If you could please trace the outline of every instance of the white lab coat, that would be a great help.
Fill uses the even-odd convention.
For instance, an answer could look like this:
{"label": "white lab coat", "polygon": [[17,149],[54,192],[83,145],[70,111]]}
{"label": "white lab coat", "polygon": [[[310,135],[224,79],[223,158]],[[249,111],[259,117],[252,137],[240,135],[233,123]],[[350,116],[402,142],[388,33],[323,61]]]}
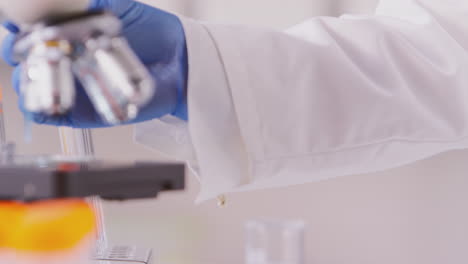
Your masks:
{"label": "white lab coat", "polygon": [[156,120],[136,126],[136,141],[177,158],[188,161],[200,177],[201,187],[199,202],[225,193],[306,183],[341,176],[379,171],[407,164],[445,151],[468,147],[468,0],[385,0],[380,2],[375,15],[313,18],[290,29],[286,33],[243,26],[208,24],[182,18],[187,36],[190,69],[188,98],[190,122],[186,124],[174,119]]}

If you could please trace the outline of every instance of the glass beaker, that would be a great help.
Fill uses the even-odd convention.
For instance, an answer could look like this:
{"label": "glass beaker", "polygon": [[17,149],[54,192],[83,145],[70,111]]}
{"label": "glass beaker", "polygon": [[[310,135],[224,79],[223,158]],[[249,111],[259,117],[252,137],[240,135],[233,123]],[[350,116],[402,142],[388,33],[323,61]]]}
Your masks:
{"label": "glass beaker", "polygon": [[246,264],[305,264],[305,253],[304,249],[305,243],[305,222],[298,220],[288,220],[284,221],[278,220],[255,220],[246,222],[246,235],[245,258]]}

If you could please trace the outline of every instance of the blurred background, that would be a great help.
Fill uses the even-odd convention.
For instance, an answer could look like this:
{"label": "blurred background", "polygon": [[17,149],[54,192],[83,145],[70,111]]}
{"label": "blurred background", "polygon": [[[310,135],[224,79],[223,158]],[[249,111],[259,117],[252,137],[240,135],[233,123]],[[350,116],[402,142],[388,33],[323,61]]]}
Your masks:
{"label": "blurred background", "polygon": [[[161,264],[243,264],[243,248],[244,242],[243,225],[246,220],[259,218],[294,219],[304,219],[307,224],[306,250],[308,264],[413,264],[417,263],[432,264],[468,264],[468,150],[448,153],[408,166],[374,174],[345,177],[323,182],[287,188],[229,195],[226,209],[217,208],[216,201],[210,201],[198,206],[193,204],[198,191],[198,184],[194,177],[189,177],[188,191],[179,193],[165,194],[155,200],[119,203],[115,202],[105,202],[106,224],[111,241],[117,244],[134,244],[156,248]],[[205,21],[244,24],[268,27],[282,30],[309,17],[327,15],[336,16],[345,13],[372,13],[376,5],[375,0],[235,0],[146,0],[146,2],[164,9]],[[60,147],[57,129],[35,126],[33,134],[33,142],[27,145],[23,140],[23,120],[16,106],[17,99],[9,83],[11,69],[2,63],[0,69],[0,83],[5,89],[7,137],[18,144],[19,152],[27,154],[60,153]],[[133,143],[131,126],[112,129],[101,129],[93,131],[96,151],[99,158],[118,160],[159,160],[164,158],[157,153]]]}

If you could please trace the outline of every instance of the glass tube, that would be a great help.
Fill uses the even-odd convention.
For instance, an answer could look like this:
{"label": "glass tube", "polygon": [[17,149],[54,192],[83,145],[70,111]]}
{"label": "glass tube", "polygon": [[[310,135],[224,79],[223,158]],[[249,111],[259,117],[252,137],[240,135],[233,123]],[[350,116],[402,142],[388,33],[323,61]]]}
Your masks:
{"label": "glass tube", "polygon": [[[86,129],[80,130],[73,129],[69,128],[60,128],[60,134],[62,145],[62,150],[65,155],[69,155],[74,156],[78,158],[84,158],[82,157],[90,158],[94,157],[94,146],[91,131]],[[88,201],[95,211],[96,215],[97,230],[96,245],[97,254],[98,254],[105,250],[108,245],[107,236],[105,228],[104,214],[101,201],[99,197],[92,197],[88,199]]]}

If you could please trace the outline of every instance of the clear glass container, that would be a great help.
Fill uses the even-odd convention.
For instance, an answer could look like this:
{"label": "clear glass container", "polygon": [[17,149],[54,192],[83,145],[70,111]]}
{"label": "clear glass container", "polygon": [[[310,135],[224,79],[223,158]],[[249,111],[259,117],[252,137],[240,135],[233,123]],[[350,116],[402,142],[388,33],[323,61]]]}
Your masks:
{"label": "clear glass container", "polygon": [[298,220],[289,220],[285,221],[279,220],[254,220],[246,223],[246,235],[245,258],[246,264],[305,264],[305,253],[304,249],[305,243],[305,222]]}

